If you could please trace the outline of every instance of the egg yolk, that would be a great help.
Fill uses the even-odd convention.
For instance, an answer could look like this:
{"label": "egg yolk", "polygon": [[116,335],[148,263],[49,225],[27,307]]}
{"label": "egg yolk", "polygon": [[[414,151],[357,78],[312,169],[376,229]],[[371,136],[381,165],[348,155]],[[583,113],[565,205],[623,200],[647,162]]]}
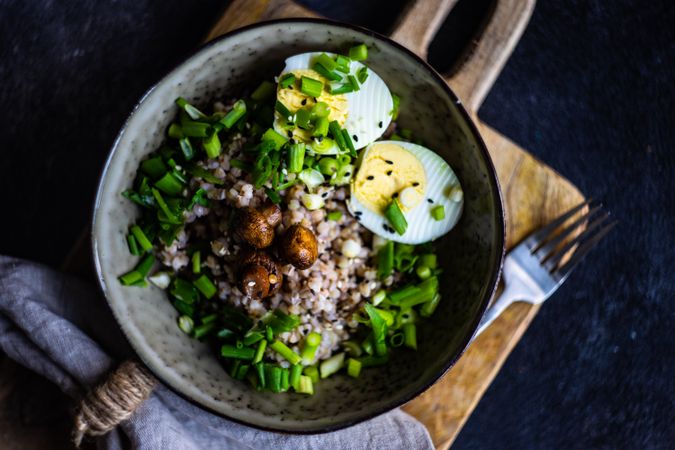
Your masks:
{"label": "egg yolk", "polygon": [[392,200],[398,197],[402,191],[406,191],[406,202],[398,201],[403,210],[411,210],[421,202],[424,197],[426,182],[426,176],[424,168],[420,161],[410,152],[401,146],[391,143],[375,143],[368,149],[364,155],[357,173],[352,182],[352,195],[356,196],[357,200],[373,212],[382,213]]}
{"label": "egg yolk", "polygon": [[[329,121],[337,121],[342,128],[348,117],[348,101],[345,95],[333,95],[327,92],[326,87],[330,84],[328,80],[315,71],[310,69],[300,70],[289,72],[295,75],[296,80],[300,80],[303,75],[324,82],[324,88],[320,96],[315,98],[308,96],[300,91],[298,82],[286,88],[280,88],[277,93],[277,98],[289,111],[294,112],[300,109],[310,109],[316,102],[323,102],[327,104],[330,112],[328,118]],[[293,137],[297,140],[308,142],[312,139],[312,134],[311,130],[304,130],[298,127],[293,130]]]}

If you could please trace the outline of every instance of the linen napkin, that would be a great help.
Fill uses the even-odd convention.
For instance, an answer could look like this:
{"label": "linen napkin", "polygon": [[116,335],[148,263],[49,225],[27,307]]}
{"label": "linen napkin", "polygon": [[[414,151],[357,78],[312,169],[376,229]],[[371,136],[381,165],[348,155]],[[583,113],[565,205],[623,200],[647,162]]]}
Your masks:
{"label": "linen napkin", "polygon": [[[85,391],[99,383],[119,361],[134,356],[101,295],[95,287],[73,277],[38,264],[0,255],[0,347],[10,358],[50,380],[75,399],[80,399]],[[307,435],[292,435],[267,432],[231,422],[201,409],[182,399],[160,383],[149,397],[130,418],[113,431],[96,439],[97,447],[103,449],[133,448],[138,449],[317,449],[432,449],[433,445],[425,426],[399,409],[346,429],[325,434]]]}

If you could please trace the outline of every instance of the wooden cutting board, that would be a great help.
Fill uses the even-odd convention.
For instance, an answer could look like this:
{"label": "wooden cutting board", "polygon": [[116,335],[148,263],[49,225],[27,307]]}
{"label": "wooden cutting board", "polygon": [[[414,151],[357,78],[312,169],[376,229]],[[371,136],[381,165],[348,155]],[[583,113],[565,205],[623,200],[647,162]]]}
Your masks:
{"label": "wooden cutting board", "polygon": [[[583,196],[574,185],[523,149],[479,120],[476,113],[522,34],[534,8],[535,0],[497,0],[493,14],[471,50],[458,68],[446,80],[474,118],[492,157],[502,189],[506,219],[507,248],[510,248],[533,230],[548,222],[567,209],[583,200]],[[416,417],[427,427],[437,449],[448,449],[482,396],[538,311],[537,306],[519,303],[511,306],[473,343],[453,368],[429,390],[404,406],[404,410]],[[390,36],[426,59],[427,47],[457,0],[411,0],[399,18]],[[289,0],[233,0],[208,35],[207,41],[244,25],[277,18],[304,17],[319,17],[315,13]],[[89,235],[85,233],[64,263],[65,270],[91,276],[90,264]]]}

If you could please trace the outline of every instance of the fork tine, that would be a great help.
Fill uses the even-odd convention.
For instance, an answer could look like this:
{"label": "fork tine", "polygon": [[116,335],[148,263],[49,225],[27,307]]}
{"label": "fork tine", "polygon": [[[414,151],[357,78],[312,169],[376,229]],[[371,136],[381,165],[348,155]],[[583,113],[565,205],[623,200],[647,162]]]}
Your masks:
{"label": "fork tine", "polygon": [[568,219],[585,206],[589,204],[594,200],[589,199],[572,208],[568,211],[564,213],[552,222],[542,228],[529,236],[526,241],[529,249],[532,249],[541,242],[552,232],[561,225]]}
{"label": "fork tine", "polygon": [[560,267],[554,272],[552,273],[560,282],[565,279],[582,259],[586,256],[589,251],[597,245],[599,241],[611,231],[618,222],[616,220],[606,225],[601,229],[592,237],[579,246],[570,260]]}
{"label": "fork tine", "polygon": [[599,227],[609,216],[609,213],[605,213],[587,226],[585,230],[558,250],[553,255],[549,255],[543,265],[551,272],[559,263],[568,251],[585,239],[591,236],[595,229]]}
{"label": "fork tine", "polygon": [[[540,259],[542,263],[553,255],[556,248],[575,230],[582,224],[587,222],[594,214],[602,208],[601,204],[597,206],[590,209],[590,210],[564,229],[556,236],[552,236],[535,247],[533,251]],[[606,215],[609,213],[603,213]]]}

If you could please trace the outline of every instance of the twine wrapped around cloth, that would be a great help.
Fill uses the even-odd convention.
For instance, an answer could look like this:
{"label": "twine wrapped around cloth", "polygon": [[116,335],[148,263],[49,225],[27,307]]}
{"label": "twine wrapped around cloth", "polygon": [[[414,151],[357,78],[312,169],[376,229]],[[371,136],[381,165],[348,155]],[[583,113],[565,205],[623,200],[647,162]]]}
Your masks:
{"label": "twine wrapped around cloth", "polygon": [[78,408],[73,431],[73,441],[76,447],[79,447],[85,435],[98,436],[105,434],[130,417],[135,411],[149,396],[157,382],[153,375],[139,362],[129,360],[122,363],[115,371],[111,373],[103,383],[87,393]]}

